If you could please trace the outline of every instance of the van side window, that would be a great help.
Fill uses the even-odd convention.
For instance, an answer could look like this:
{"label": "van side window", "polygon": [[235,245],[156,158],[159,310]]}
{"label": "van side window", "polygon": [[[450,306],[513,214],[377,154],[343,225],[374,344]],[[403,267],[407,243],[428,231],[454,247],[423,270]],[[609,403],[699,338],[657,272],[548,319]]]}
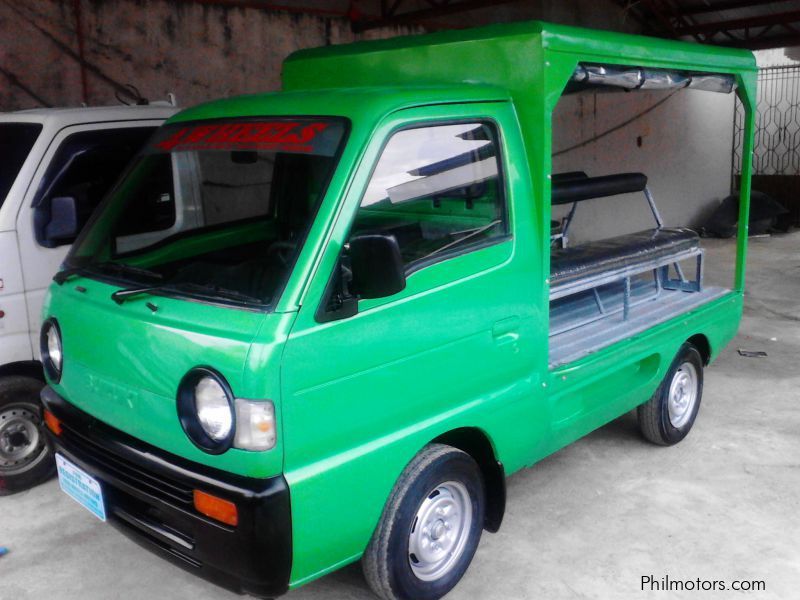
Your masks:
{"label": "van side window", "polygon": [[51,248],[72,243],[98,204],[120,176],[127,165],[154,131],[156,127],[139,127],[78,132],[67,137],[58,148],[41,181],[33,201],[35,238],[40,245]]}
{"label": "van side window", "polygon": [[421,127],[399,131],[391,137],[381,155],[361,202],[350,237],[377,233],[394,236],[398,241],[405,266],[410,271],[464,250],[479,247],[506,237],[509,233],[496,130],[492,124],[472,122]]}

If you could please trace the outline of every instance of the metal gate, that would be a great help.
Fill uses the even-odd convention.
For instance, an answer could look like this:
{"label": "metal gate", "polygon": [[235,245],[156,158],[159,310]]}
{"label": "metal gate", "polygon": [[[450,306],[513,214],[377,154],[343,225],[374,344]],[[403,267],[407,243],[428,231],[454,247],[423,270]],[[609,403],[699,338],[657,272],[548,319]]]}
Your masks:
{"label": "metal gate", "polygon": [[[771,195],[793,213],[794,224],[800,225],[800,65],[766,68],[759,70],[753,165],[753,188]],[[732,187],[737,189],[741,168],[744,109],[741,103],[737,98],[734,119],[734,127],[732,167]]]}

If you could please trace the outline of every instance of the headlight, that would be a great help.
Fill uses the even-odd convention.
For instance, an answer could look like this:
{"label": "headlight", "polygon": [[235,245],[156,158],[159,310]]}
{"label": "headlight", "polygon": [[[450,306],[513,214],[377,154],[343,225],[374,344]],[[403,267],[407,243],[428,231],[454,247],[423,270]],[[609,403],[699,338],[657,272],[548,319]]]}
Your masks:
{"label": "headlight", "polygon": [[181,423],[189,438],[198,446],[205,451],[216,454],[224,452],[231,446],[235,433],[235,420],[233,404],[234,399],[230,388],[221,375],[210,369],[198,368],[189,372],[180,383],[178,394],[178,412]]}
{"label": "headlight", "polygon": [[228,396],[220,383],[213,377],[205,376],[199,380],[195,387],[194,393],[197,416],[202,428],[213,440],[218,442],[227,438],[230,434],[233,427],[233,416],[231,412],[230,401]]}
{"label": "headlight", "polygon": [[60,380],[63,364],[63,354],[60,330],[56,320],[52,318],[44,322],[41,332],[40,339],[40,350],[42,362],[47,376],[56,383]]}

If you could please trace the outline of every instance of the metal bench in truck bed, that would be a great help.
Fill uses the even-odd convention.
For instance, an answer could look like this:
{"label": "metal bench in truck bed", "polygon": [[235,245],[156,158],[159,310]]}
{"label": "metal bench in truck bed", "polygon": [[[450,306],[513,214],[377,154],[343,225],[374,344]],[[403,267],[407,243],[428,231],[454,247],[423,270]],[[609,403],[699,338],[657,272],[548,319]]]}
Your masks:
{"label": "metal bench in truck bed", "polygon": [[[625,320],[634,305],[657,298],[663,289],[699,292],[702,288],[702,263],[703,251],[700,247],[698,234],[687,228],[665,228],[647,184],[647,177],[640,173],[628,173],[589,178],[579,172],[565,177],[554,177],[552,187],[552,205],[573,204],[558,239],[563,247],[551,249],[550,301],[556,300],[589,291],[593,294],[597,310],[594,314],[570,320],[551,331],[551,336],[578,327],[621,311]],[[643,191],[656,222],[656,228],[583,244],[572,247],[568,245],[568,230],[580,201]],[[633,299],[632,278],[649,272],[653,274],[653,294],[639,294]],[[621,302],[604,302],[598,289],[616,283],[622,285]],[[679,263],[692,258],[696,259],[696,273],[693,280],[687,280]],[[670,277],[671,266],[678,276]]]}

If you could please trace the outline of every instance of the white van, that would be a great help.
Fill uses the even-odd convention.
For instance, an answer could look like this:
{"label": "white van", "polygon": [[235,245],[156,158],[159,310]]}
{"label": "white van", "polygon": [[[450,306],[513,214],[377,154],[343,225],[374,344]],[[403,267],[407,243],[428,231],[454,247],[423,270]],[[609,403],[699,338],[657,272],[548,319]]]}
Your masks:
{"label": "white van", "polygon": [[54,471],[52,456],[40,427],[39,393],[44,381],[38,357],[41,303],[47,287],[79,231],[99,202],[156,127],[178,110],[167,102],[150,105],[29,110],[0,114],[0,496],[24,489],[45,479]]}

